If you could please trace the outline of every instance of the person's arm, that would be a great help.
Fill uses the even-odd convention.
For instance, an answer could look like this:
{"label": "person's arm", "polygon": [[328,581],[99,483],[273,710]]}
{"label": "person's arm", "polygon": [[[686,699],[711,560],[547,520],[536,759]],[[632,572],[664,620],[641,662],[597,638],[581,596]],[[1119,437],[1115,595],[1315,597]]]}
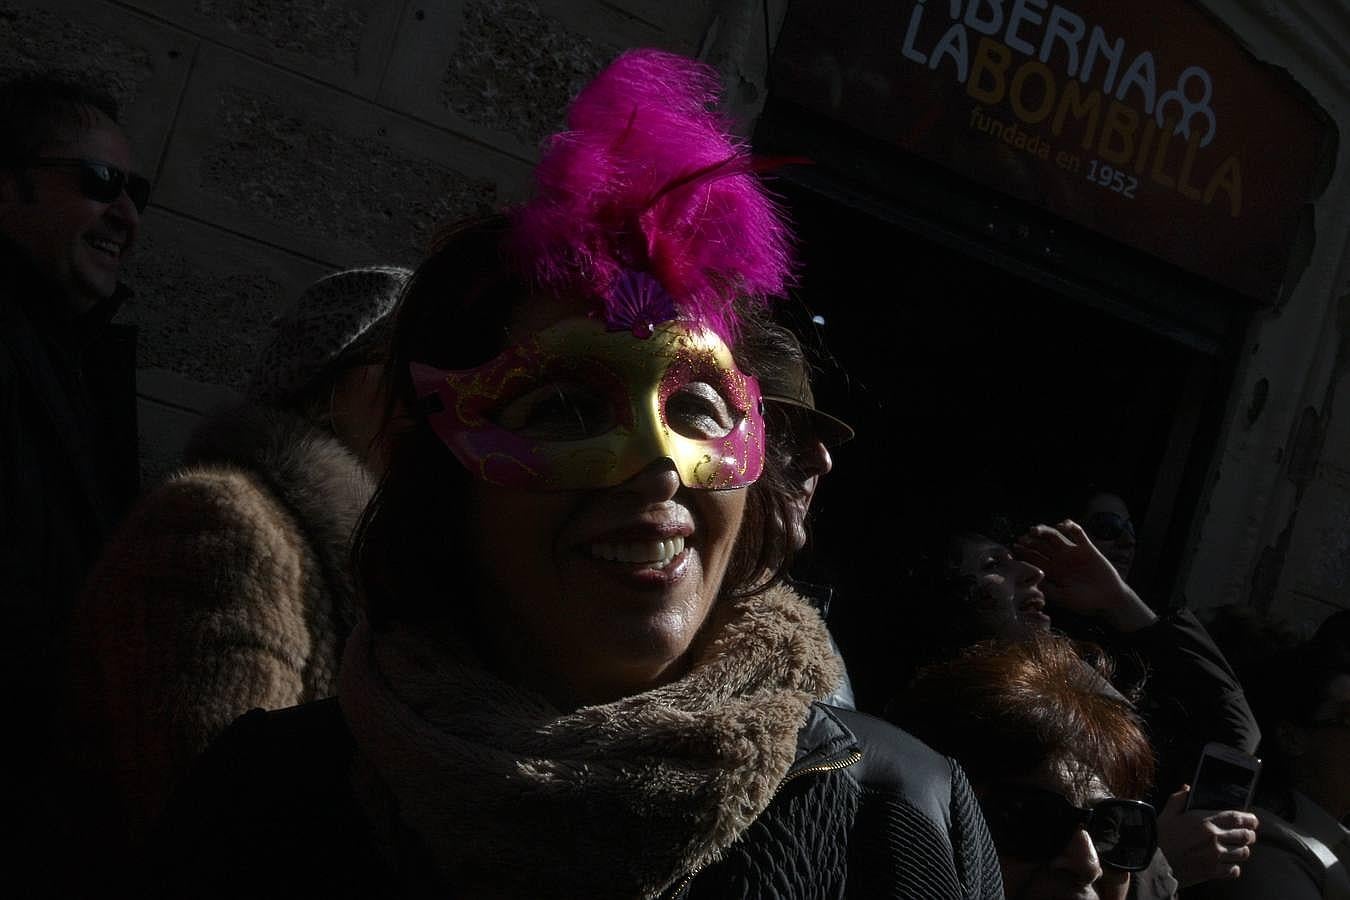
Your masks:
{"label": "person's arm", "polygon": [[193,759],[239,715],[254,707],[279,708],[305,700],[302,672],[313,653],[313,638],[307,625],[302,587],[306,576],[296,537],[285,528],[285,514],[246,478],[229,470],[206,468],[172,479],[145,497],[111,541],[89,581],[77,611],[74,631],[84,671],[73,706],[77,722],[104,738],[101,749],[118,781],[130,828],[137,836],[162,807],[167,795]]}
{"label": "person's arm", "polygon": [[952,837],[958,871],[969,897],[998,900],[1004,896],[1002,877],[997,851],[973,791],[961,767],[952,761]]}
{"label": "person's arm", "polygon": [[[961,766],[953,759],[939,755],[904,732],[877,730],[863,739],[863,759],[856,769],[844,770],[860,780],[861,800],[848,845],[847,898],[901,898],[922,897],[934,900],[1000,900],[1004,895],[998,855],[978,803]],[[868,724],[869,717],[859,716],[845,720],[857,734]]]}
{"label": "person's arm", "polygon": [[1016,542],[1018,555],[1044,569],[1047,594],[1060,607],[1096,619],[1111,631],[1111,650],[1137,653],[1150,670],[1144,712],[1155,734],[1167,735],[1170,746],[1158,748],[1176,759],[1163,759],[1161,788],[1169,793],[1190,776],[1184,767],[1193,766],[1205,742],[1218,741],[1251,753],[1259,743],[1260,733],[1239,681],[1225,658],[1196,617],[1187,610],[1176,610],[1159,618],[1123,580],[1077,524],[1067,520],[1054,527],[1038,525]]}
{"label": "person's arm", "polygon": [[1260,730],[1235,672],[1204,627],[1190,610],[1181,609],[1169,612],[1154,624],[1129,636],[1127,645],[1138,652],[1148,663],[1156,691],[1166,695],[1187,724],[1187,731],[1196,736],[1193,755],[1196,760],[1204,741],[1218,741],[1249,753],[1255,753],[1260,740]]}

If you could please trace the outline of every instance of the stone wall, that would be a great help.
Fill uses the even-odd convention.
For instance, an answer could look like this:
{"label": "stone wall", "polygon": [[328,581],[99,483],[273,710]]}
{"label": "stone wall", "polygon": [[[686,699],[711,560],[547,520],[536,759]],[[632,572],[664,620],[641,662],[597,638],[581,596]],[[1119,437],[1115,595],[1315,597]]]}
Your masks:
{"label": "stone wall", "polygon": [[1248,334],[1203,509],[1194,533],[1185,580],[1185,598],[1191,607],[1246,606],[1307,632],[1335,609],[1350,608],[1350,358],[1350,78],[1350,11],[1334,0],[1297,0],[1276,4],[1253,0],[1203,0],[1203,4],[1230,27],[1255,57],[1286,70],[1329,116],[1340,134],[1319,196],[1311,206],[1306,265],[1286,288],[1281,304],[1258,315]]}

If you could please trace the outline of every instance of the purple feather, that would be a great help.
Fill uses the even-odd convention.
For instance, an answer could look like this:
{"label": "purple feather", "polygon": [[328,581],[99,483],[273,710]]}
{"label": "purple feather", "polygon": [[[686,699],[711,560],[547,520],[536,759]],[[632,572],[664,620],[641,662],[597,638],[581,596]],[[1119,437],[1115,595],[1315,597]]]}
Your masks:
{"label": "purple feather", "polygon": [[790,236],[783,217],[760,183],[747,149],[713,108],[721,95],[718,75],[710,66],[663,51],[637,50],[622,54],[577,96],[568,111],[568,130],[549,138],[536,171],[536,198],[514,212],[514,248],[524,268],[540,285],[559,295],[595,296],[603,303],[606,322],[623,320],[632,313],[615,307],[631,302],[632,287],[619,284],[628,272],[646,272],[673,297],[681,313],[732,340],[737,330],[736,301],[762,302],[785,291],[791,276]]}

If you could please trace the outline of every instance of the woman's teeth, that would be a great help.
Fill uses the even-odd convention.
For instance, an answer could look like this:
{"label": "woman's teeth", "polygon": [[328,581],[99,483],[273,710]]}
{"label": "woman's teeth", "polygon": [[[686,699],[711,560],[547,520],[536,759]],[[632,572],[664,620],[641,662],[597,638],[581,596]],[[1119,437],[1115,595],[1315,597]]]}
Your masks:
{"label": "woman's teeth", "polygon": [[685,549],[685,537],[678,536],[667,540],[638,542],[604,543],[593,544],[590,549],[591,556],[602,560],[652,566],[658,568],[665,566]]}

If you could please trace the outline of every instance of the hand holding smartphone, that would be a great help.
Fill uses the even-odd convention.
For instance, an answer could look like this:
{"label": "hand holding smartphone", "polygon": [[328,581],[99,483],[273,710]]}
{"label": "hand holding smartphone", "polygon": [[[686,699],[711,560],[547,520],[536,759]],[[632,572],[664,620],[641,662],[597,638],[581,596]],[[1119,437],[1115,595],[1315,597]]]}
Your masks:
{"label": "hand holding smartphone", "polygon": [[1222,743],[1212,742],[1204,746],[1186,804],[1186,810],[1236,810],[1247,811],[1250,807],[1261,765],[1258,758]]}

